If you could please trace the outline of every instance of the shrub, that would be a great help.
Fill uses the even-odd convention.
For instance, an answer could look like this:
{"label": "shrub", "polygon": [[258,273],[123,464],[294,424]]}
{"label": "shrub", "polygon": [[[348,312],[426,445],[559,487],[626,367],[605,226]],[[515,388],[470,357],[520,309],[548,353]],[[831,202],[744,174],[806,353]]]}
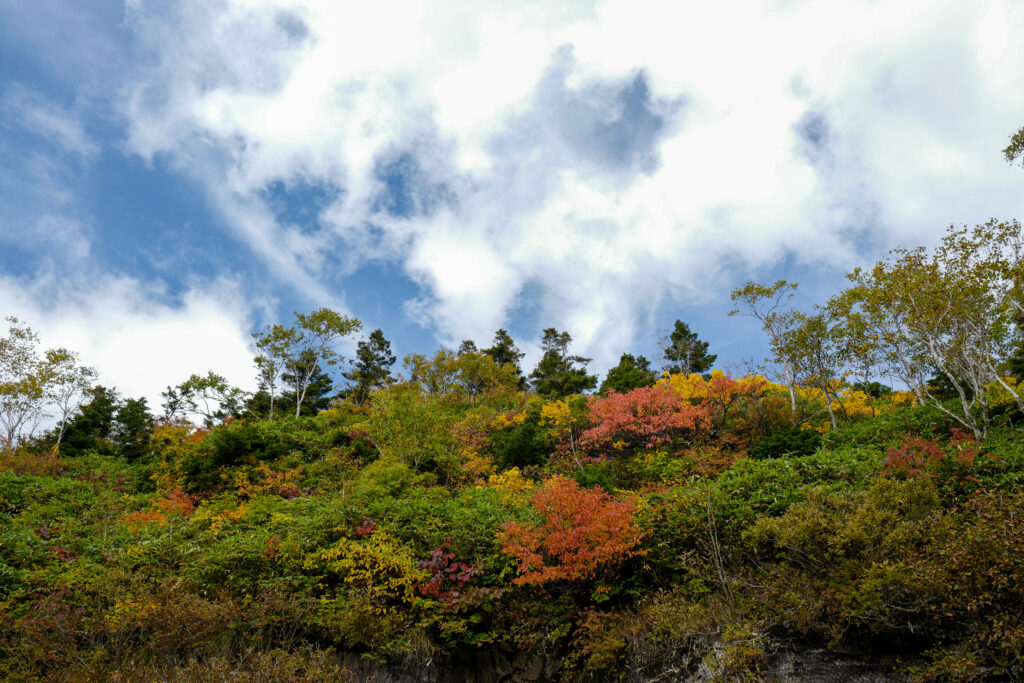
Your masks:
{"label": "shrub", "polygon": [[790,455],[800,456],[813,454],[821,445],[822,437],[814,430],[788,429],[775,432],[769,436],[757,440],[749,451],[749,456],[756,459],[762,459]]}
{"label": "shrub", "polygon": [[590,420],[594,426],[583,431],[580,438],[581,445],[586,449],[607,454],[627,448],[651,448],[685,436],[693,437],[700,431],[711,427],[711,415],[707,408],[700,406],[684,405],[678,393],[669,386],[654,386],[635,389],[625,394],[611,393],[605,397],[593,400],[590,406]]}
{"label": "shrub", "polygon": [[514,581],[517,585],[538,584],[561,580],[582,580],[594,577],[600,572],[642,552],[637,549],[643,534],[635,519],[636,502],[631,499],[616,500],[604,491],[582,488],[573,480],[555,476],[536,491],[531,500],[531,505],[542,521],[533,524],[510,521],[504,524],[499,538],[505,552],[518,560],[520,574]]}

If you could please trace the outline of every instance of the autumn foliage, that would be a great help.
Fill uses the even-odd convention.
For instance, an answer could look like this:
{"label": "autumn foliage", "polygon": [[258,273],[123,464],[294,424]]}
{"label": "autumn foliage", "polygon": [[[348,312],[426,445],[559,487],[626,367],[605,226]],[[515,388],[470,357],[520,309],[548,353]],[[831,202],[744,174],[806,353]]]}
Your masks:
{"label": "autumn foliage", "polygon": [[607,450],[615,447],[636,446],[651,448],[710,426],[710,413],[706,407],[698,405],[684,405],[678,393],[666,386],[640,387],[624,394],[611,393],[605,397],[593,400],[590,407],[590,418],[593,426],[582,432],[580,442],[584,448],[596,450]]}
{"label": "autumn foliage", "polygon": [[526,524],[515,521],[506,522],[499,537],[504,551],[518,560],[520,574],[513,582],[519,585],[538,584],[563,580],[585,580],[631,557],[642,554],[638,547],[643,534],[635,519],[636,502],[629,498],[617,500],[602,490],[583,488],[573,480],[560,477],[554,477],[533,494],[530,505],[541,518],[540,523]]}

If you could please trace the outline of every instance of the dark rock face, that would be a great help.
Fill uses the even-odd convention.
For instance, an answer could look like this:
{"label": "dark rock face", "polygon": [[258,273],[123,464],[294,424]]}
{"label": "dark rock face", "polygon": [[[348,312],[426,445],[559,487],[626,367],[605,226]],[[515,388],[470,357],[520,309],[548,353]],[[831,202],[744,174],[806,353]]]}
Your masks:
{"label": "dark rock face", "polygon": [[[438,661],[431,660],[415,663],[385,663],[362,659],[350,653],[344,657],[343,665],[355,674],[355,680],[377,683],[528,683],[571,680],[559,673],[562,663],[561,658],[494,648],[467,653],[464,657]],[[894,683],[906,681],[906,677],[894,673],[896,661],[876,661],[821,649],[779,650],[764,661],[758,674],[758,680],[768,681],[822,683]],[[683,681],[699,683],[731,679],[717,665],[715,651],[701,657],[691,653],[680,653],[677,659],[660,662],[656,669],[621,671],[614,678],[621,681],[640,682],[668,682]]]}
{"label": "dark rock face", "polygon": [[495,648],[473,652],[461,657],[438,661],[430,660],[418,663],[383,663],[360,659],[355,655],[345,656],[343,665],[355,674],[357,680],[378,683],[527,683],[556,680],[561,662],[559,658]]}

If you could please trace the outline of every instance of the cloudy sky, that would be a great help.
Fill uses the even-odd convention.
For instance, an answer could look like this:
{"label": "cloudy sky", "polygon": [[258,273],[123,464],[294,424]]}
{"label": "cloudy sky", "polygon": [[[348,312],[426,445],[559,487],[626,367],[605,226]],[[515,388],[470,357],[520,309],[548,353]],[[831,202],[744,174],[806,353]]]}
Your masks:
{"label": "cloudy sky", "polygon": [[729,289],[751,278],[799,280],[804,306],[826,297],[851,267],[874,261],[894,246],[930,243],[950,224],[1024,216],[1024,172],[1003,163],[999,152],[1024,121],[1024,7],[1020,1],[776,2],[597,0],[590,2],[346,2],[335,0],[209,0],[94,2],[47,0],[0,0],[0,314],[20,316],[51,344],[69,345],[122,392],[158,399],[160,389],[196,371],[217,370],[243,386],[253,385],[247,335],[254,328],[324,304],[360,318],[368,331],[381,326],[400,356],[471,338],[485,344],[500,326],[533,354],[544,327],[567,329],[597,371],[605,369],[624,351],[655,355],[657,333],[682,318],[711,343],[723,365],[765,355],[765,345],[753,322],[727,318]]}

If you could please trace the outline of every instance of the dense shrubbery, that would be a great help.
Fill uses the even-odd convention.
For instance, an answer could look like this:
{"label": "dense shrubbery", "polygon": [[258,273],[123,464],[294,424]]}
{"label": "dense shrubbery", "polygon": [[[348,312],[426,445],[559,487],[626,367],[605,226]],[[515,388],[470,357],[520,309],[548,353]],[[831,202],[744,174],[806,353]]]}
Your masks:
{"label": "dense shrubbery", "polygon": [[824,412],[804,403],[800,429],[785,419],[786,389],[757,378],[737,380],[718,374],[670,378],[653,387],[597,398],[453,397],[403,387],[381,390],[366,406],[342,405],[316,416],[263,421],[236,420],[203,430],[173,421],[156,425],[142,458],[85,451],[67,459],[23,449],[0,457],[0,673],[4,679],[77,678],[209,680],[263,669],[277,680],[320,680],[344,676],[339,650],[402,662],[426,662],[494,646],[559,657],[562,678],[652,675],[668,663],[692,672],[703,662],[724,678],[755,676],[779,648],[812,643],[870,655],[899,648],[908,673],[922,679],[1021,676],[1024,636],[1016,624],[1023,605],[1024,543],[1015,520],[1024,515],[1024,438],[1013,428],[997,429],[980,444],[929,409],[895,406],[883,396],[871,409],[878,413],[827,431]]}

